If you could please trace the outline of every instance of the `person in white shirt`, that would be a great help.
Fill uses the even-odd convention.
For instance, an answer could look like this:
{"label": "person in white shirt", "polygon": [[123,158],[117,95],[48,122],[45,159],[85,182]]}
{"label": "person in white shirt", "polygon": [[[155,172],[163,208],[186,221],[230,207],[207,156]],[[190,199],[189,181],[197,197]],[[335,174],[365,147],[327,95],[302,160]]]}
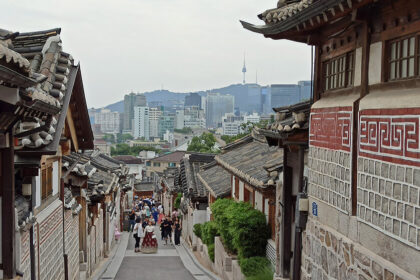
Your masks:
{"label": "person in white shirt", "polygon": [[155,233],[155,228],[152,221],[150,219],[149,222],[147,226],[145,227],[144,231],[145,235],[142,243],[141,250],[142,253],[156,253],[158,248],[157,239]]}

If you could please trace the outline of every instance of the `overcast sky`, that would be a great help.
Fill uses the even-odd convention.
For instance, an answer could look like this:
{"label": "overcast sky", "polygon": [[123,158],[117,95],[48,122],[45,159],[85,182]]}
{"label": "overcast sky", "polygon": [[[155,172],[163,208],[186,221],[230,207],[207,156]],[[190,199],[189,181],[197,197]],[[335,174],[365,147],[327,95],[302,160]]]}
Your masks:
{"label": "overcast sky", "polygon": [[149,91],[162,88],[179,92],[184,92],[216,88],[242,82],[243,53],[246,53],[247,82],[255,82],[256,71],[258,71],[258,82],[263,85],[278,83],[295,83],[299,80],[310,80],[310,48],[305,45],[287,41],[275,41],[243,29],[239,22],[240,19],[255,23],[263,23],[255,16],[266,9],[275,7],[277,0],[104,0],[6,0],[8,11],[2,11],[2,29],[23,32],[62,27],[61,35],[64,51],[71,53],[81,64],[85,90],[89,107],[100,107],[121,100],[125,94],[131,91],[140,92]]}

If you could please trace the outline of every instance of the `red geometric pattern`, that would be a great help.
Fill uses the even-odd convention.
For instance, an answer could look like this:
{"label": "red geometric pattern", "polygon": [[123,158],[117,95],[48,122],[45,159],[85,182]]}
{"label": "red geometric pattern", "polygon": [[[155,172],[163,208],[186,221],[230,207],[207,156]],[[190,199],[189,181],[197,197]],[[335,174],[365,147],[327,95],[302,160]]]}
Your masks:
{"label": "red geometric pattern", "polygon": [[336,150],[341,150],[350,152],[352,135],[352,109],[351,105],[346,107],[319,108],[311,110],[310,123],[309,142],[311,146],[314,146]]}
{"label": "red geometric pattern", "polygon": [[377,159],[394,163],[411,165],[416,166],[420,166],[420,141],[419,137],[420,121],[420,108],[403,108],[401,109],[369,109],[361,111],[359,117],[359,155],[367,157]]}

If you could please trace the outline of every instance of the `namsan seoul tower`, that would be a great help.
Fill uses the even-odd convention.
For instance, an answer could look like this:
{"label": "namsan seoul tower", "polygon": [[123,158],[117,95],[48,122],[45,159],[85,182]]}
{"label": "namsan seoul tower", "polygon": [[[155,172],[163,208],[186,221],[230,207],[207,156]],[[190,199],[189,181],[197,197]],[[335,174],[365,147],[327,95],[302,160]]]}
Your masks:
{"label": "namsan seoul tower", "polygon": [[243,76],[243,84],[244,84],[246,83],[245,76],[247,70],[246,69],[245,53],[244,55],[244,62],[242,70]]}

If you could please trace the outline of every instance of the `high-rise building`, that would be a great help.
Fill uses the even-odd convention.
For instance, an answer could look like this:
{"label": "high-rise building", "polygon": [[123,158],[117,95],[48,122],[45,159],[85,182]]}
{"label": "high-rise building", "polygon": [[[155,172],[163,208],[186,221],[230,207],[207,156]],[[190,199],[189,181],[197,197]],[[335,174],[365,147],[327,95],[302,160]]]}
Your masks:
{"label": "high-rise building", "polygon": [[300,100],[309,100],[311,99],[312,89],[312,85],[311,81],[299,81],[298,84],[300,88]]}
{"label": "high-rise building", "polygon": [[271,103],[271,87],[269,86],[263,86],[265,87],[261,87],[261,110],[260,110],[262,114],[268,114],[272,112]]}
{"label": "high-rise building", "polygon": [[152,107],[154,108],[149,108],[149,126],[150,132],[149,134],[150,138],[159,137],[159,121],[160,117],[163,113],[163,107]]}
{"label": "high-rise building", "polygon": [[108,109],[103,108],[98,110],[94,110],[93,117],[94,123],[100,126],[101,131],[104,133],[119,133],[120,131],[120,117],[118,112],[112,112],[112,111]]}
{"label": "high-rise building", "polygon": [[243,117],[245,123],[259,123],[261,118],[259,114],[255,113],[252,114],[243,116],[245,117]]}
{"label": "high-rise building", "polygon": [[184,128],[184,109],[180,110],[176,110],[175,117],[175,129],[180,129]]}
{"label": "high-rise building", "polygon": [[184,127],[197,128],[205,128],[205,122],[204,111],[199,108],[201,107],[197,106],[190,106],[184,108]]}
{"label": "high-rise building", "polygon": [[144,138],[145,140],[149,140],[150,138],[149,134],[150,130],[149,125],[149,108],[145,106],[135,106],[134,109],[134,122],[133,120],[134,125],[133,130],[134,138]]}
{"label": "high-rise building", "polygon": [[143,94],[139,94],[131,93],[124,96],[124,121],[123,130],[126,132],[130,132],[130,134],[133,129],[134,109],[134,107],[139,106],[147,106],[146,96]]}
{"label": "high-rise building", "polygon": [[246,106],[243,106],[246,112],[251,113],[256,112],[260,113],[261,103],[261,86],[257,84],[247,84]]}
{"label": "high-rise building", "polygon": [[198,106],[200,109],[201,105],[201,96],[197,93],[191,93],[185,97],[185,101],[184,106]]}
{"label": "high-rise building", "polygon": [[175,114],[173,113],[164,112],[159,118],[159,137],[163,139],[163,135],[168,131],[172,133],[174,132],[175,124]]}
{"label": "high-rise building", "polygon": [[226,113],[234,113],[234,97],[228,94],[226,95],[222,95],[219,93],[208,93],[206,103],[206,123],[207,127],[212,128],[216,128],[221,126],[222,118]]}
{"label": "high-rise building", "polygon": [[271,85],[271,108],[286,106],[294,104],[299,102],[300,100],[300,89],[299,85],[295,84],[278,84],[274,85]]}

